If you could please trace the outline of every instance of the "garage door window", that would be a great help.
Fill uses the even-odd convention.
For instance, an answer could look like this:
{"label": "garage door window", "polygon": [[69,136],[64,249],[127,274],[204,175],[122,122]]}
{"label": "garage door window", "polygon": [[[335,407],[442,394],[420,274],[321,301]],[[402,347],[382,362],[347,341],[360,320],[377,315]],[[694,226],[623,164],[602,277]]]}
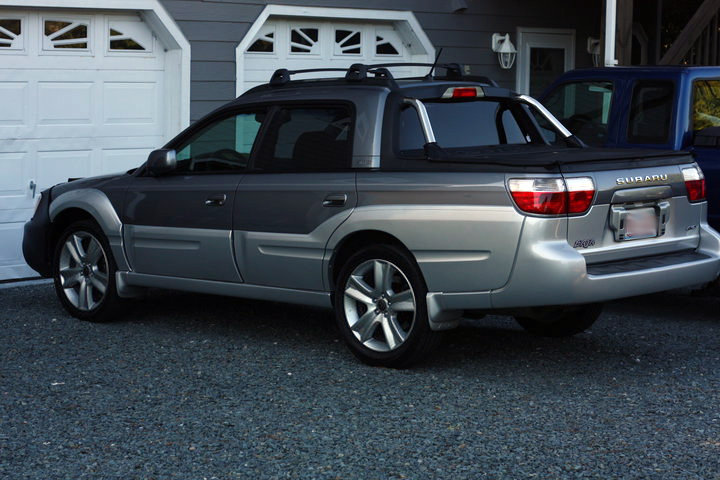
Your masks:
{"label": "garage door window", "polygon": [[247,52],[258,53],[274,53],[275,37],[275,27],[264,27],[259,34],[257,40],[255,40],[247,50]]}
{"label": "garage door window", "polygon": [[376,34],[375,50],[376,56],[396,56],[400,55],[401,43],[397,35],[394,31],[384,30],[378,30]]}
{"label": "garage door window", "polygon": [[0,18],[0,49],[5,50],[23,50],[22,19],[18,18]]}
{"label": "garage door window", "polygon": [[318,28],[291,28],[291,36],[290,49],[291,53],[312,54],[319,54],[319,32]]}
{"label": "garage door window", "polygon": [[177,148],[177,172],[182,174],[191,173],[217,173],[236,172],[246,169],[254,143],[265,115],[261,112],[248,112],[232,116],[213,122],[182,143]]}
{"label": "garage door window", "polygon": [[109,19],[106,26],[106,30],[108,33],[108,50],[112,52],[140,53],[145,52],[151,52],[153,48],[153,36],[141,21]]}
{"label": "garage door window", "polygon": [[284,108],[275,113],[256,156],[255,166],[258,170],[275,172],[280,171],[334,171],[348,169],[350,165],[352,115],[348,106],[324,106],[320,107],[308,107]]}
{"label": "garage door window", "polygon": [[44,37],[43,46],[45,50],[65,49],[68,50],[89,50],[89,22],[85,21],[68,19],[48,19],[44,21]]}
{"label": "garage door window", "polygon": [[358,55],[362,54],[362,36],[360,30],[336,29],[335,32],[335,36],[334,55]]}

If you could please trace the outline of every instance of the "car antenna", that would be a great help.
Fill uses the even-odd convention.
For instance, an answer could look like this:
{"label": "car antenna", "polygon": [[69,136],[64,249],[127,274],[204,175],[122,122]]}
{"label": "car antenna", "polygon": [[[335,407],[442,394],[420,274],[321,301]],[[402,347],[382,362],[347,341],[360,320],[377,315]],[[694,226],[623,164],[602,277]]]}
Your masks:
{"label": "car antenna", "polygon": [[432,80],[433,78],[433,72],[436,67],[443,50],[442,46],[438,52],[432,65],[430,70],[426,76],[427,81],[428,80]]}

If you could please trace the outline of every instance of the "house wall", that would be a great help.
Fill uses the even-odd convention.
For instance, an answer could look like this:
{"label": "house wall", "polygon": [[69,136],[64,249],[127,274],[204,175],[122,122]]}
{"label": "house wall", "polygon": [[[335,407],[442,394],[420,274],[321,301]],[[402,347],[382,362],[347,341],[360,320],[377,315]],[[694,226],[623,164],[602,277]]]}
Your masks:
{"label": "house wall", "polygon": [[192,46],[191,92],[191,120],[195,120],[231,99],[235,97],[235,48],[267,3],[301,6],[356,8],[361,3],[362,8],[412,10],[436,49],[443,48],[442,61],[470,64],[472,74],[489,76],[505,87],[515,88],[515,69],[501,70],[498,65],[496,55],[490,48],[490,39],[493,32],[510,33],[512,41],[516,44],[516,27],[554,28],[574,28],[576,32],[576,51],[575,64],[577,68],[591,66],[591,57],[586,51],[587,36],[599,36],[602,0],[579,2],[571,0],[466,0],[468,7],[463,13],[452,13],[452,1],[446,0],[317,0],[162,0],[163,4],[176,21]]}

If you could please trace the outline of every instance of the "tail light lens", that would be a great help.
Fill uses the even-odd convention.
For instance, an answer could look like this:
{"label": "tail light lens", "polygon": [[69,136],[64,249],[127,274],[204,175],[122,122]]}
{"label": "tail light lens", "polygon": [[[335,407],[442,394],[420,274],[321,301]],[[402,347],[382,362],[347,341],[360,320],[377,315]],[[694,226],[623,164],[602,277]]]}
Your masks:
{"label": "tail light lens", "polygon": [[480,87],[472,86],[470,87],[451,87],[447,89],[444,93],[441,98],[446,99],[471,98],[480,97],[484,97],[484,90]]}
{"label": "tail light lens", "polygon": [[696,167],[690,167],[682,170],[684,181],[686,186],[688,199],[692,202],[697,202],[705,200],[706,196],[706,188],[704,176],[701,170]]}
{"label": "tail light lens", "polygon": [[588,210],[592,203],[595,192],[595,188],[593,180],[589,177],[578,177],[574,178],[566,178],[565,183],[567,187],[569,200],[568,201],[568,213],[583,213]]}
{"label": "tail light lens", "polygon": [[592,202],[595,191],[593,180],[589,177],[578,177],[565,179],[559,178],[517,178],[508,180],[508,188],[513,199],[520,210],[529,213],[544,215],[555,215],[583,213],[588,210]]}

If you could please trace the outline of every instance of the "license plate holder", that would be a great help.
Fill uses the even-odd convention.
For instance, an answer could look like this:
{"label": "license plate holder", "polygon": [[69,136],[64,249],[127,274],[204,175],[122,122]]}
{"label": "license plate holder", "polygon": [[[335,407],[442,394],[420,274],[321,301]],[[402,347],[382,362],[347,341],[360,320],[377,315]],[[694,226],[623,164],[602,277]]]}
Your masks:
{"label": "license plate holder", "polygon": [[620,229],[624,230],[624,234],[620,240],[625,241],[658,237],[659,217],[655,208],[637,208],[624,211],[620,219]]}

